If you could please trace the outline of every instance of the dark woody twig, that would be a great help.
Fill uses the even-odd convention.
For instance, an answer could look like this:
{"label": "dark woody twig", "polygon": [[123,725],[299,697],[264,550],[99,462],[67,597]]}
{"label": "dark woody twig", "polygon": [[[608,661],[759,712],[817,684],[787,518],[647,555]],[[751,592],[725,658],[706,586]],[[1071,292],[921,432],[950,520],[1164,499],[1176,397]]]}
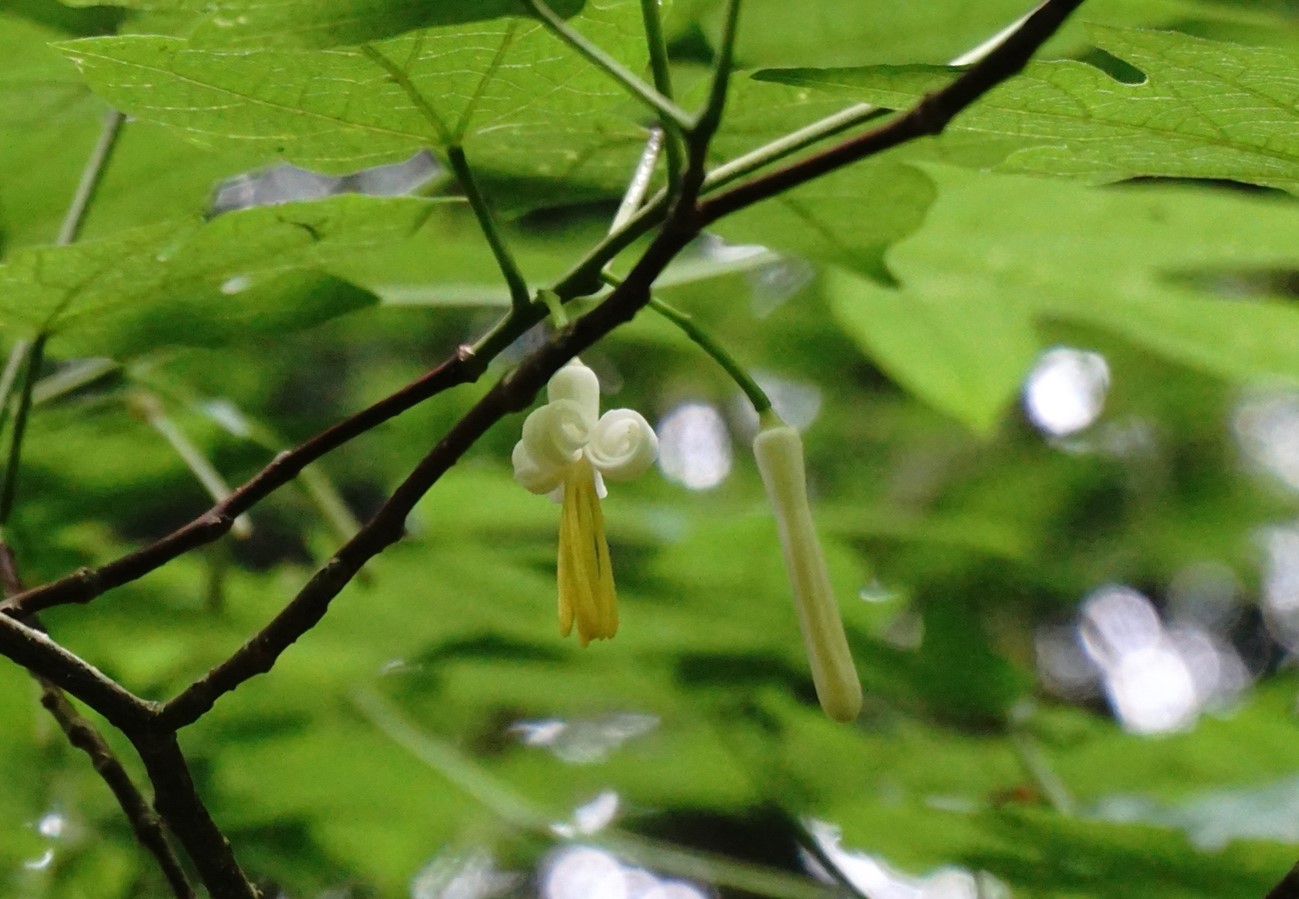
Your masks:
{"label": "dark woody twig", "polygon": [[1265,899],[1299,899],[1299,864],[1296,864],[1276,886],[1266,895]]}
{"label": "dark woody twig", "polygon": [[138,842],[153,856],[177,899],[193,899],[196,895],[167,839],[158,814],[151,808],[122,765],[96,728],[76,710],[60,689],[47,681],[39,679],[42,688],[41,703],[55,719],[71,744],[89,757],[95,770],[110,789],[128,820]]}
{"label": "dark woody twig", "polygon": [[248,879],[236,860],[230,842],[216,825],[200,798],[174,732],[128,734],[141,758],[154,789],[154,806],[191,859],[212,899],[261,899],[261,893]]}
{"label": "dark woody twig", "polygon": [[[96,772],[110,789],[126,817],[138,841],[156,860],[174,895],[179,899],[193,899],[196,895],[166,838],[160,819],[144,798],[118,759],[94,725],[79,713],[60,688],[45,678],[36,676],[41,692],[41,704],[53,717],[71,744],[88,756]],[[6,543],[0,542],[0,588],[6,596],[21,592],[22,586],[12,548]]]}
{"label": "dark woody twig", "polygon": [[230,496],[199,517],[144,548],[95,569],[81,569],[48,584],[28,590],[0,603],[0,612],[17,617],[64,604],[89,602],[107,591],[133,581],[189,551],[215,541],[229,531],[235,519],[278,488],[292,481],[305,467],[340,446],[427,399],[453,387],[477,379],[487,363],[462,346],[449,359],[400,390],[318,434],[296,448],[280,454],[256,476],[233,491]]}
{"label": "dark woody twig", "polygon": [[157,704],[141,699],[90,664],[57,643],[39,630],[10,617],[0,615],[0,654],[50,682],[84,702],[121,730],[128,732],[148,728],[158,711]]}
{"label": "dark woody twig", "polygon": [[629,319],[650,300],[650,286],[666,266],[705,224],[788,188],[918,136],[934,133],[982,94],[1021,69],[1034,52],[1083,0],[1063,0],[1043,4],[999,47],[946,88],[925,98],[912,110],[861,137],[851,139],[809,160],[771,173],[696,206],[678,205],[632,270],[599,306],[561,331],[494,386],[425,457],[369,522],[323,566],[268,625],[230,656],[163,706],[160,719],[168,728],[180,728],[197,720],[223,695],[254,676],[269,671],[281,653],[321,619],[333,599],[367,561],[400,538],[405,519],[423,494],[493,425],[507,414],[527,408],[537,393],[561,366]]}
{"label": "dark woody twig", "polygon": [[[474,353],[462,346],[451,357],[411,384],[277,457],[265,469],[203,515],[144,548],[95,569],[80,569],[58,580],[0,602],[0,613],[19,615],[65,604],[88,602],[110,590],[135,580],[190,550],[214,541],[229,531],[234,519],[279,487],[291,481],[307,465],[354,438],[427,399],[453,387],[478,379],[497,352],[544,316],[544,311],[534,306],[515,315]],[[878,128],[815,155],[752,180],[701,203],[689,223],[696,232],[731,213],[848,164],[921,136],[939,133],[951,119],[989,89],[1021,70],[1035,51],[1084,0],[1046,0],[1003,43],[941,91],[927,97],[907,113]],[[569,296],[571,284],[560,294]]]}

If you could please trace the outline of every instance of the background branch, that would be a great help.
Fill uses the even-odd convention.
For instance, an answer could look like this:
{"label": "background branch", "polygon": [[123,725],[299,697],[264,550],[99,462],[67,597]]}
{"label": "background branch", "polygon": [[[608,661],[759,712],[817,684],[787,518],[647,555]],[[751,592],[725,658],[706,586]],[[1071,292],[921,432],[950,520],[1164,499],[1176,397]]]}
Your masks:
{"label": "background branch", "polygon": [[1265,899],[1299,899],[1299,864],[1296,864],[1276,886],[1266,894]]}
{"label": "background branch", "polygon": [[38,679],[42,689],[41,704],[54,718],[72,745],[87,755],[97,773],[110,789],[126,817],[137,840],[154,857],[176,899],[191,899],[196,895],[166,837],[159,815],[151,808],[118,759],[96,728],[74,708],[61,690],[47,680]]}
{"label": "background branch", "polygon": [[[151,808],[99,731],[77,711],[60,688],[46,678],[34,676],[41,689],[41,705],[50,713],[73,747],[85,753],[89,758],[95,771],[110,789],[127,819],[137,840],[156,860],[173,894],[178,899],[191,899],[196,895],[167,839],[158,816]],[[21,582],[12,548],[0,541],[0,587],[6,595],[21,591]]]}
{"label": "background branch", "polygon": [[[140,550],[126,555],[95,569],[81,569],[41,587],[30,589],[0,604],[0,611],[11,616],[21,616],[64,604],[88,602],[110,590],[137,579],[189,551],[219,539],[230,530],[235,518],[282,486],[292,481],[308,464],[423,401],[453,387],[477,380],[491,355],[479,355],[462,346],[449,359],[396,392],[318,434],[292,450],[280,454],[257,475],[231,492],[229,497],[190,522]],[[484,348],[494,355],[535,321],[520,318],[507,330],[499,331],[492,344]]]}
{"label": "background branch", "polygon": [[112,155],[125,120],[124,114],[116,110],[110,110],[105,116],[100,137],[87,162],[71,203],[64,218],[56,241],[57,245],[66,245],[75,241],[79,235],[91,203],[107,168],[107,164]]}
{"label": "background branch", "polygon": [[230,843],[215,823],[200,798],[174,732],[128,735],[141,758],[154,789],[155,807],[191,859],[212,899],[261,899],[261,893],[248,879],[236,860]]}

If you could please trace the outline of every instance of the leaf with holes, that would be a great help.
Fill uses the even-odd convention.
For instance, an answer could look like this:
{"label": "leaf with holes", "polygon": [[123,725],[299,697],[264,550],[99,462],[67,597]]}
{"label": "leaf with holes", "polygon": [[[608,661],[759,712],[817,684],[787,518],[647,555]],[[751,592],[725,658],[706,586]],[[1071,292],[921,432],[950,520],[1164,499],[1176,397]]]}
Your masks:
{"label": "leaf with holes", "polygon": [[[984,97],[950,124],[944,135],[917,148],[921,154],[975,167],[1081,177],[1096,181],[1148,176],[1234,180],[1299,192],[1299,92],[1299,56],[1272,48],[1252,48],[1175,33],[1090,27],[1097,46],[1136,70],[1142,80],[1134,84],[1119,81],[1092,65],[1071,61],[1037,63]],[[791,69],[763,71],[755,77],[817,89],[892,108],[902,108],[951,81],[953,70],[928,66],[839,69]]]}

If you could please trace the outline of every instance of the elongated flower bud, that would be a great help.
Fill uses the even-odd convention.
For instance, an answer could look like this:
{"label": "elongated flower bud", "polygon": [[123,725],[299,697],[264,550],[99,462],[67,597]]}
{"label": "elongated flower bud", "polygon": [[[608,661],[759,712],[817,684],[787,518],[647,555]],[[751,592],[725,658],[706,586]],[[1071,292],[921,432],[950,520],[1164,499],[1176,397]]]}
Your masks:
{"label": "elongated flower bud", "polygon": [[773,507],[800,624],[819,701],[827,715],[837,721],[850,721],[858,717],[862,702],[862,692],[830,582],[826,563],[815,531],[807,496],[802,444],[797,430],[782,423],[763,428],[754,440],[753,449],[767,495]]}

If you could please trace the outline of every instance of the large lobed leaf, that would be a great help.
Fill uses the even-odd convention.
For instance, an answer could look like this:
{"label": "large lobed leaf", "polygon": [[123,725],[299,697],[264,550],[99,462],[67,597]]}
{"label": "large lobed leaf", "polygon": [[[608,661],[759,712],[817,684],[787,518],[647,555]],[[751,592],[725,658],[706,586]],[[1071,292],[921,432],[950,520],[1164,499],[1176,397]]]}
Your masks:
{"label": "large lobed leaf", "polygon": [[[940,63],[964,53],[1024,14],[1034,4],[1017,0],[986,0],[977,4],[959,0],[934,0],[921,4],[890,4],[886,9],[871,0],[805,0],[798,5],[797,21],[787,28],[788,4],[782,0],[746,0],[740,23],[738,59],[742,66],[845,66],[917,62]],[[1266,3],[1240,3],[1229,0],[1090,0],[1047,46],[1047,52],[1061,48],[1076,49],[1082,42],[1083,20],[1119,26],[1176,26],[1187,30],[1224,25],[1255,30],[1269,40],[1294,40],[1286,11]],[[722,15],[723,0],[679,1],[674,11],[676,27],[683,30],[692,24],[702,27],[716,46]]]}
{"label": "large lobed leaf", "polygon": [[1299,310],[1268,298],[1212,291],[1214,284],[1232,283],[1221,276],[1284,270],[1297,264],[1293,235],[1299,227],[1299,208],[1284,200],[1172,187],[1083,188],[1041,179],[975,176],[948,169],[933,169],[941,191],[924,229],[892,249],[887,262],[903,286],[894,290],[846,273],[833,274],[827,281],[835,314],[845,329],[896,381],[977,431],[990,432],[1017,391],[1043,343],[1036,326],[1049,319],[1107,330],[1178,362],[1231,379],[1299,378]]}
{"label": "large lobed leaf", "polygon": [[[200,49],[174,37],[136,36],[88,39],[62,44],[93,89],[112,104],[141,119],[167,125],[196,143],[247,147],[264,158],[279,157],[334,172],[403,159],[416,149],[464,143],[475,166],[512,177],[565,182],[565,191],[596,183],[612,190],[625,183],[645,136],[623,91],[533,20],[511,18],[424,30],[360,48],[298,50],[286,48]],[[634,68],[644,58],[638,4],[614,0],[595,4],[573,24]]]}
{"label": "large lobed leaf", "polygon": [[[1011,171],[1078,176],[1097,181],[1143,176],[1227,179],[1299,191],[1299,84],[1294,78],[1299,56],[1271,48],[1253,48],[1180,34],[1093,26],[1090,31],[1098,47],[1138,70],[1145,78],[1137,84],[1119,81],[1094,66],[1072,61],[1034,63],[1020,76],[995,89],[954,120],[932,150],[948,161],[980,167],[996,166]],[[756,77],[825,91],[892,108],[902,108],[951,80],[953,70],[930,66],[768,70]]]}
{"label": "large lobed leaf", "polygon": [[[520,14],[525,9],[519,0],[216,0],[115,0],[112,5],[137,9],[192,12],[206,16],[193,35],[197,42],[213,45],[272,45],[327,46],[355,44],[394,36],[418,28],[472,23]],[[581,8],[585,0],[559,0],[551,5],[560,15],[572,15]],[[69,6],[105,6],[105,0],[62,0]]]}

